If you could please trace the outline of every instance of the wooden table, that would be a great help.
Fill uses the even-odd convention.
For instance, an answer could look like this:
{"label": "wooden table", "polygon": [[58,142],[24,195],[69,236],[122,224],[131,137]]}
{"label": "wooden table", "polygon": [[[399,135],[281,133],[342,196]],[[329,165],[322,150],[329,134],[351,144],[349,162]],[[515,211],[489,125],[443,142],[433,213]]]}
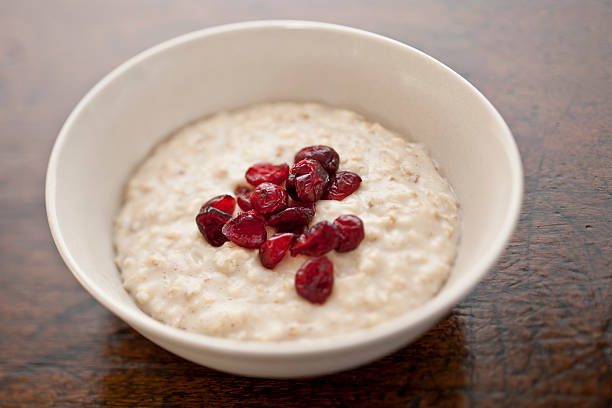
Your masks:
{"label": "wooden table", "polygon": [[[441,1],[425,4],[420,2],[274,1],[203,2],[199,1],[4,1],[0,10],[0,406],[200,406],[205,405],[332,406],[480,406],[603,407],[612,405],[612,225],[612,6],[610,1]],[[413,45],[449,65],[479,88],[503,114],[518,141],[525,168],[525,198],[518,227],[503,256],[475,291],[443,321],[417,341],[394,354],[364,367],[322,378],[288,381],[239,378],[189,363],[153,345],[97,303],[80,286],[61,261],[52,242],[45,217],[43,187],[47,159],[57,132],[74,105],[99,78],[130,56],[161,41],[192,30],[228,22],[267,18],[296,18],[328,21],[368,29]]]}

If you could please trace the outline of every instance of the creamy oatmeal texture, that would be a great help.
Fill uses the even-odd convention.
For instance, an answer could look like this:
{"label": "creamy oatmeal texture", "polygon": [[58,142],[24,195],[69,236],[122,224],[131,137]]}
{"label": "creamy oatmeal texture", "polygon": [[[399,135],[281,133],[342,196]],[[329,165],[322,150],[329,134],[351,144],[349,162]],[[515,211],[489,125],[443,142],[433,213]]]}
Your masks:
{"label": "creamy oatmeal texture", "polygon": [[[234,339],[273,341],[336,336],[388,320],[422,304],[437,293],[447,278],[455,258],[459,224],[458,205],[446,180],[440,176],[423,146],[410,143],[379,125],[370,123],[355,113],[314,104],[276,103],[259,105],[229,113],[220,113],[181,129],[157,147],[137,170],[127,185],[125,201],[115,224],[116,261],[121,271],[125,287],[144,311],[160,321],[189,331]],[[203,203],[214,196],[233,192],[236,186],[245,184],[244,175],[247,168],[257,162],[292,163],[294,154],[303,147],[318,144],[331,146],[340,154],[340,170],[352,171],[363,177],[361,188],[342,201],[318,201],[312,224],[322,220],[331,221],[342,214],[355,214],[364,221],[365,239],[355,251],[340,254],[333,251],[327,254],[335,268],[335,281],[332,294],[324,305],[314,305],[297,295],[294,286],[294,274],[309,257],[288,255],[272,270],[262,268],[255,250],[244,249],[229,241],[219,248],[211,247],[199,233],[194,218]]]}

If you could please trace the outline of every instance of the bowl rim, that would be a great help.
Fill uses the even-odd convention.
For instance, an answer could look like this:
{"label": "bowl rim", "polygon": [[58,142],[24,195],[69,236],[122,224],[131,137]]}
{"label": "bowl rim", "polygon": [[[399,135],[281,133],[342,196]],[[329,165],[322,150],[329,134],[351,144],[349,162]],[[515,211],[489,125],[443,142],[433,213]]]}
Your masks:
{"label": "bowl rim", "polygon": [[[447,66],[419,50],[393,39],[363,30],[341,25],[306,20],[258,20],[221,25],[190,32],[160,43],[141,52],[119,65],[93,86],[78,103],[64,123],[53,146],[47,169],[45,195],[47,217],[53,239],[63,261],[83,287],[100,303],[134,328],[164,342],[179,343],[191,347],[237,355],[263,357],[286,356],[304,356],[357,348],[380,342],[400,334],[419,324],[428,324],[427,330],[460,301],[467,296],[482,279],[504,249],[519,219],[523,190],[523,172],[519,151],[509,128],[497,110],[474,86]],[[75,121],[91,100],[109,84],[128,70],[154,56],[174,47],[204,38],[236,31],[262,30],[273,29],[324,31],[353,36],[389,45],[422,58],[449,74],[462,84],[477,98],[501,126],[503,134],[500,140],[508,157],[512,176],[509,200],[509,210],[497,235],[481,258],[472,267],[473,272],[455,281],[452,288],[442,297],[437,295],[418,308],[369,328],[327,338],[289,340],[274,342],[242,341],[189,332],[164,324],[141,311],[122,307],[93,282],[81,269],[64,240],[56,209],[56,174],[59,158]]]}

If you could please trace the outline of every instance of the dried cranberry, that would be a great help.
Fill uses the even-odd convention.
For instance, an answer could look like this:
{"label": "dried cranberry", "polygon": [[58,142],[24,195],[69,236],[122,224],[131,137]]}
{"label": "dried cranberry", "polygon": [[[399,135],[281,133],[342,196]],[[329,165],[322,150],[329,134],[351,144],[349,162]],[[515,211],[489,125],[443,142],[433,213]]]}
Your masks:
{"label": "dried cranberry", "polygon": [[334,281],[334,272],[332,262],[324,256],[307,260],[300,268],[297,272],[295,278],[295,286],[296,290],[299,295],[312,303],[323,304],[331,294]]}
{"label": "dried cranberry", "polygon": [[272,269],[281,261],[288,249],[294,237],[293,233],[279,233],[272,236],[259,247],[259,256],[261,264],[266,268]]}
{"label": "dried cranberry", "polygon": [[296,182],[296,178],[295,174],[290,173],[286,182],[285,187],[289,197],[293,200],[297,202],[301,202],[297,194],[295,183]]}
{"label": "dried cranberry", "polygon": [[278,165],[267,163],[257,163],[249,168],[246,172],[245,177],[248,183],[254,186],[257,186],[262,183],[267,182],[273,183],[279,185],[283,183],[287,179],[289,172],[289,166],[285,163]]}
{"label": "dried cranberry", "polygon": [[225,236],[234,243],[245,248],[258,248],[267,239],[267,233],[264,219],[254,211],[250,211],[241,213],[236,217],[231,219],[223,226],[222,231]]}
{"label": "dried cranberry", "polygon": [[362,181],[361,177],[353,172],[345,171],[340,171],[333,176],[329,184],[329,187],[324,199],[341,201],[358,189]]}
{"label": "dried cranberry", "polygon": [[202,209],[209,207],[213,207],[230,215],[234,212],[236,204],[236,200],[230,195],[224,194],[226,195],[220,195],[213,198],[206,202],[201,208]]}
{"label": "dried cranberry", "polygon": [[311,159],[320,163],[327,172],[331,175],[335,173],[339,166],[339,155],[333,148],[322,145],[317,145],[303,148],[295,155],[294,162],[298,162],[304,159]]}
{"label": "dried cranberry", "polygon": [[364,227],[361,219],[354,215],[342,215],[334,220],[334,224],[338,235],[338,244],[335,249],[339,252],[347,252],[356,249],[364,238]]}
{"label": "dried cranberry", "polygon": [[273,227],[274,227],[280,232],[285,232],[302,233],[305,227],[307,227],[314,213],[307,208],[301,207],[291,207],[272,215],[268,219],[268,224]]}
{"label": "dried cranberry", "polygon": [[250,200],[250,196],[252,189],[248,187],[244,186],[240,186],[235,189],[234,194],[236,195],[236,199],[237,203],[241,210],[246,211],[253,210],[252,205]]}
{"label": "dried cranberry", "polygon": [[213,207],[204,207],[198,214],[195,219],[199,230],[209,243],[213,246],[218,247],[228,240],[221,230],[227,222],[231,219],[230,215]]}
{"label": "dried cranberry", "polygon": [[242,195],[237,197],[237,203],[241,210],[245,211],[249,211],[253,209],[253,208],[248,195]]}
{"label": "dried cranberry", "polygon": [[259,185],[250,195],[250,201],[254,210],[261,214],[267,214],[277,212],[286,208],[287,206],[287,195],[284,188],[275,184],[266,182]]}
{"label": "dried cranberry", "polygon": [[288,180],[288,189],[295,188],[296,195],[300,201],[309,202],[313,202],[322,198],[325,192],[329,182],[329,175],[317,160],[305,159],[294,164],[291,170],[291,181]]}
{"label": "dried cranberry", "polygon": [[315,203],[313,202],[304,202],[298,201],[290,197],[289,196],[288,203],[288,207],[299,207],[308,209],[312,214],[311,217],[314,216],[315,212]]}
{"label": "dried cranberry", "polygon": [[234,193],[236,196],[240,195],[249,194],[253,189],[250,187],[242,185],[235,187]]}
{"label": "dried cranberry", "polygon": [[291,249],[291,256],[295,256],[302,254],[312,256],[320,256],[336,248],[338,244],[338,236],[335,226],[327,221],[322,221],[312,226],[306,233],[299,236],[294,242]]}
{"label": "dried cranberry", "polygon": [[[295,184],[291,185],[291,175],[290,175],[286,185],[286,190],[288,194],[288,207],[300,207],[308,209],[312,213],[311,218],[314,216],[316,207],[315,202],[308,202],[300,201],[295,190]],[[295,182],[295,175],[293,178],[293,183]]]}

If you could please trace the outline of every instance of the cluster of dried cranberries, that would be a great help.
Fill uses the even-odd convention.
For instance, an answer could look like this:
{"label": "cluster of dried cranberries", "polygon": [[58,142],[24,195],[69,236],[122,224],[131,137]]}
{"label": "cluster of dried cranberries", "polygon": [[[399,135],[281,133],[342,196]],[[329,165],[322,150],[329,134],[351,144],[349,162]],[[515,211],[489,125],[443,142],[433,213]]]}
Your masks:
{"label": "cluster of dried cranberries", "polygon": [[[236,198],[227,194],[214,197],[203,205],[196,217],[196,224],[208,243],[217,248],[229,240],[244,248],[258,248],[261,265],[272,270],[282,259],[288,251],[294,257],[301,254],[315,257],[304,263],[295,276],[295,286],[298,294],[313,303],[323,304],[331,293],[333,282],[333,264],[323,255],[332,250],[347,252],[356,248],[364,238],[363,222],[356,215],[342,215],[332,222],[322,221],[307,228],[315,213],[315,202],[321,199],[341,201],[358,189],[362,180],[357,174],[346,171],[338,171],[339,157],[335,150],[327,146],[310,146],[302,149],[296,154],[291,168],[285,163],[278,165],[267,163],[258,163],[249,168],[245,175],[246,180],[253,188],[241,186],[234,191]],[[266,226],[274,227],[278,232],[268,239]],[[232,218],[237,203],[242,211]]]}

